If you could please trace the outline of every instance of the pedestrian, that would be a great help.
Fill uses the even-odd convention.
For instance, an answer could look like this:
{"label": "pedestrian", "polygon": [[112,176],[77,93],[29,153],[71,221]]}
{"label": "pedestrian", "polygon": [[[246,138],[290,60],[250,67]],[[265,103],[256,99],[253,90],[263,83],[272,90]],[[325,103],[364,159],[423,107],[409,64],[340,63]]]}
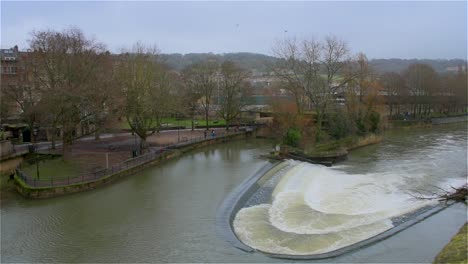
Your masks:
{"label": "pedestrian", "polygon": [[215,131],[214,128],[211,132],[211,135],[213,139],[215,136]]}
{"label": "pedestrian", "polygon": [[204,139],[208,138],[207,137],[207,130],[205,130],[204,133]]}

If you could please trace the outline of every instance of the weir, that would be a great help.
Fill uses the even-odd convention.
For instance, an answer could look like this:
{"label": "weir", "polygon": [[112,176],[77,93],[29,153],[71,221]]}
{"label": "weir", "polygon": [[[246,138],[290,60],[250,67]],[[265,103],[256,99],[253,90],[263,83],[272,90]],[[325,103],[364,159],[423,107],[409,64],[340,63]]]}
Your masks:
{"label": "weir", "polygon": [[323,166],[294,161],[287,161],[274,165],[267,165],[244,183],[232,195],[242,195],[235,201],[229,201],[232,210],[229,214],[230,227],[238,240],[228,239],[233,245],[245,251],[259,251],[273,257],[292,259],[318,259],[334,257],[384,239],[438,212],[447,207],[434,201],[416,199],[400,187],[398,176],[376,184],[373,175],[348,174]]}
{"label": "weir", "polygon": [[[2,230],[2,263],[49,262],[124,262],[129,263],[152,262],[192,262],[273,263],[286,261],[269,256],[299,259],[322,258],[343,255],[324,261],[342,263],[430,263],[450,239],[466,221],[466,206],[458,203],[394,235],[388,232],[394,232],[434,212],[430,210],[421,214],[419,210],[412,215],[390,219],[395,227],[369,239],[325,254],[287,256],[287,255],[264,254],[240,241],[231,227],[237,212],[247,206],[262,204],[271,204],[271,195],[277,184],[270,186],[268,180],[285,174],[293,164],[269,177],[262,177],[276,166],[250,177],[253,173],[270,163],[260,157],[271,150],[272,142],[252,139],[242,140],[208,146],[191,151],[172,160],[140,170],[137,177],[127,177],[114,184],[85,193],[79,193],[58,198],[37,200],[25,199],[14,193],[9,197],[2,196],[2,224],[9,227]],[[384,143],[353,150],[347,160],[329,169],[343,176],[367,175],[377,184],[384,178],[399,177],[408,188],[423,189],[430,185],[443,186],[456,185],[455,179],[466,181],[466,125],[459,128],[438,126],[430,130],[414,130],[394,131],[385,136]],[[238,191],[232,195],[225,214],[215,220],[217,210],[229,192]],[[240,250],[226,239],[228,235],[246,250]],[[215,232],[214,223],[225,227],[221,236]],[[269,195],[255,195],[262,192]],[[232,211],[232,223],[229,216]]]}

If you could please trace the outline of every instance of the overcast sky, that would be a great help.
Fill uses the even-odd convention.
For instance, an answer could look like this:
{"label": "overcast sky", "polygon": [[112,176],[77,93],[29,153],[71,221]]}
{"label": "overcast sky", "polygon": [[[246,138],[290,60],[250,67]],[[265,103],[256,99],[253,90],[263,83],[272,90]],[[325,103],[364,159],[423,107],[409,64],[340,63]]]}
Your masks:
{"label": "overcast sky", "polygon": [[467,58],[467,1],[451,2],[442,1],[434,2],[292,2],[98,2],[9,2],[1,1],[1,42],[2,48],[19,45],[20,49],[26,49],[31,30],[51,29],[60,30],[70,26],[76,26],[82,29],[87,35],[105,43],[111,52],[117,52],[139,40],[148,44],[157,44],[163,53],[187,53],[210,52],[218,53],[235,52],[252,52],[271,54],[272,47],[278,39],[291,36],[304,37],[322,37],[329,34],[335,35],[347,41],[353,52],[363,51],[371,58]]}

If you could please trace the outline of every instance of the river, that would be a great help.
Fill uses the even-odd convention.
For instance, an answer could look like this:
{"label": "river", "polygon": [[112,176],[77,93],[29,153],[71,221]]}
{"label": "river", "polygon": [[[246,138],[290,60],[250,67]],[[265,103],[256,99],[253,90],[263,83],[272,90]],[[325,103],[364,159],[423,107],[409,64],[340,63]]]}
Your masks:
{"label": "river", "polygon": [[[269,141],[251,139],[213,146],[193,151],[179,158],[149,169],[99,189],[67,196],[43,200],[26,200],[15,194],[2,201],[1,211],[1,262],[215,262],[283,262],[258,253],[247,253],[234,248],[216,233],[215,217],[217,209],[227,195],[244,180],[268,162],[259,157],[271,149]],[[385,141],[381,144],[363,148],[352,152],[348,160],[340,164],[335,170],[350,173],[374,173],[384,175],[388,170],[407,171],[407,176],[416,175],[414,187],[425,188],[425,182],[449,182],[466,177],[466,125],[456,126],[451,125],[430,129],[395,131],[387,133]],[[449,208],[381,242],[327,261],[340,262],[430,262],[440,250],[466,221],[466,206],[457,205]]]}

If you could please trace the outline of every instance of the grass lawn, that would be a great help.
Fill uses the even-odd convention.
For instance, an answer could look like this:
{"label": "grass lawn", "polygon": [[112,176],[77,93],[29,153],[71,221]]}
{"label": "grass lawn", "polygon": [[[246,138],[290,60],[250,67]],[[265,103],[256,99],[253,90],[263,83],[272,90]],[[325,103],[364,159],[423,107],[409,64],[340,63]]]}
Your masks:
{"label": "grass lawn", "polygon": [[[179,126],[183,126],[187,128],[191,128],[191,119],[186,119],[176,120],[176,118],[163,118],[163,126],[172,126],[170,127]],[[218,125],[225,125],[225,120],[221,119],[217,119],[219,120],[209,120],[209,126]],[[125,129],[130,129],[130,127],[127,121],[125,120],[121,122],[120,127],[120,128]],[[202,126],[206,124],[204,119],[195,119],[195,126],[199,125]],[[154,126],[156,123],[154,120],[153,122]]]}
{"label": "grass lawn", "polygon": [[[65,161],[60,158],[56,158],[52,159],[48,159],[39,161],[39,175],[41,180],[48,180],[52,178],[55,179],[65,179],[69,176],[71,177],[75,176],[80,175],[80,171],[77,166],[69,161]],[[37,179],[36,163],[28,164],[30,163],[24,163],[22,170],[32,177]]]}
{"label": "grass lawn", "polygon": [[436,258],[433,263],[467,263],[467,242],[468,226],[465,222],[465,224],[459,231],[443,249]]}

